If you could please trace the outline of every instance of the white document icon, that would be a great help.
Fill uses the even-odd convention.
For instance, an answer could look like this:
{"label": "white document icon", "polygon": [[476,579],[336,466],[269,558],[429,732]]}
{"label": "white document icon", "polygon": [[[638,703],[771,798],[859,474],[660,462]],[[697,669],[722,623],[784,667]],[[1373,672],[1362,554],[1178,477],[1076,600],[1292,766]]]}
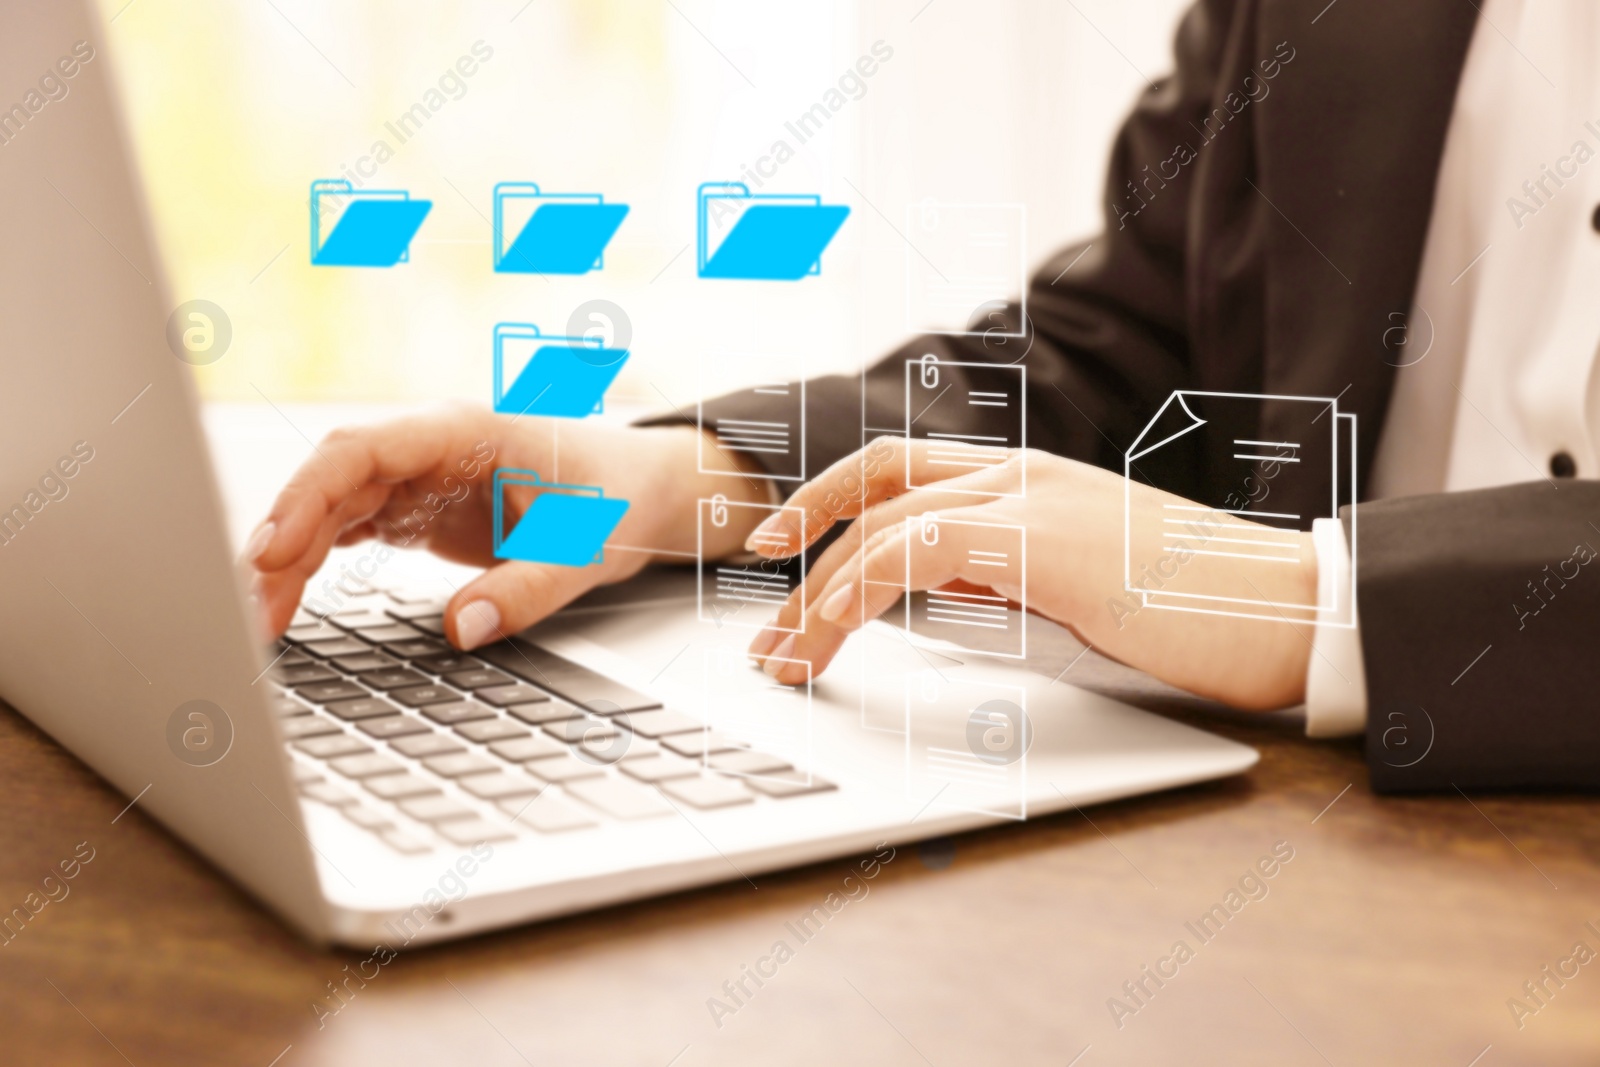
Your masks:
{"label": "white document icon", "polygon": [[701,432],[699,448],[699,472],[744,477],[726,470],[726,465],[707,461],[718,452],[725,458],[741,456],[756,463],[773,481],[798,482],[806,481],[805,369],[803,359],[792,355],[739,355],[707,356],[701,362],[700,395],[740,399],[743,417],[706,417],[703,402],[697,406],[697,422]]}
{"label": "white document icon", "polygon": [[926,804],[1020,820],[1025,819],[1027,790],[1026,757],[1033,733],[1026,714],[1026,693],[1023,687],[969,680],[931,669],[906,676],[906,749],[908,800],[917,805]]}
{"label": "white document icon", "polygon": [[[708,532],[727,527],[733,513],[749,515],[758,523],[777,513],[787,516],[792,529],[804,536],[804,510],[798,507],[732,502],[720,495],[700,500],[697,539],[698,605],[700,620],[721,627],[725,625],[755,629],[769,625],[786,633],[803,633],[804,615],[796,628],[779,627],[773,617],[794,591],[804,591],[806,565],[804,552],[782,559],[758,557],[741,562],[738,558],[706,560],[704,546]],[[756,543],[778,548],[787,543],[782,536],[760,535]]]}
{"label": "white document icon", "polygon": [[[1355,508],[1351,520],[1352,567],[1319,577],[1320,590],[1305,599],[1269,594],[1282,568],[1300,565],[1303,551],[1299,534],[1319,518],[1338,518],[1341,505],[1355,503],[1356,416],[1338,411],[1337,398],[1224,393],[1180,390],[1173,393],[1128,450],[1125,463],[1125,588],[1142,606],[1293,622],[1353,626]],[[1133,485],[1151,485],[1189,498],[1196,484],[1208,484],[1210,498],[1163,505],[1159,515],[1133,514]],[[1263,401],[1291,417],[1267,441],[1257,428]],[[1311,508],[1283,501],[1317,501]]]}
{"label": "white document icon", "polygon": [[[977,654],[1019,659],[1026,657],[1026,604],[1017,611],[1010,611],[1007,598],[986,588],[953,590],[914,590],[906,598],[906,631],[919,639]],[[907,586],[911,586],[911,576],[919,572],[920,557],[940,551],[941,542],[955,541],[975,577],[1026,593],[1025,529],[1021,526],[946,519],[928,512],[917,519],[913,527],[918,535],[907,540]]]}
{"label": "white document icon", "polygon": [[[941,361],[931,354],[906,361],[906,438],[929,441],[928,463],[935,473],[932,479],[919,478],[908,457],[908,485],[921,488],[936,481],[1000,465],[1009,460],[1012,450],[1026,449],[1026,367],[1019,365]],[[1026,492],[1025,470],[1016,493],[953,489],[941,484],[940,489],[991,496],[1024,497]],[[963,430],[943,428],[957,425]]]}
{"label": "white document icon", "polygon": [[[1020,323],[1026,323],[1026,295],[1025,206],[1021,204],[984,204],[948,203],[926,200],[908,206],[906,224],[907,328],[914,332],[965,336],[1024,337]],[[984,310],[1002,307],[1011,299],[1024,301],[1018,327],[1012,331],[989,320]]]}

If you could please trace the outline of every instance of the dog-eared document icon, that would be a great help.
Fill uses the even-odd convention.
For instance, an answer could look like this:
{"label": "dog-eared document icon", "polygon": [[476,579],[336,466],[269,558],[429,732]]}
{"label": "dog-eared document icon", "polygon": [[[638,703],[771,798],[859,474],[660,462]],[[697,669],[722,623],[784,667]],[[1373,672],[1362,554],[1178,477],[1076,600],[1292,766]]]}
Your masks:
{"label": "dog-eared document icon", "polygon": [[[1172,392],[1125,453],[1124,590],[1137,606],[1285,622],[1310,622],[1342,628],[1354,628],[1355,564],[1320,569],[1316,588],[1290,594],[1274,581],[1284,569],[1300,566],[1304,549],[1299,531],[1311,529],[1315,519],[1340,519],[1342,506],[1351,505],[1347,530],[1352,548],[1358,538],[1356,415],[1340,411],[1337,397],[1179,390]],[[1157,513],[1133,507],[1134,489],[1141,484],[1175,494]],[[1190,471],[1208,471],[1207,485],[1198,486]],[[1270,431],[1262,426],[1263,405],[1271,413]]]}
{"label": "dog-eared document icon", "polygon": [[[545,482],[537,471],[504,467],[494,472],[492,529],[495,558],[578,567],[603,561],[603,545],[628,510],[629,501],[606,497],[601,487]],[[533,494],[510,532],[506,533],[507,494]]]}
{"label": "dog-eared document icon", "polygon": [[493,265],[496,272],[580,275],[603,267],[603,251],[629,212],[629,205],[605,202],[601,194],[545,193],[532,182],[502,182],[495,185],[493,192]]}
{"label": "dog-eared document icon", "polygon": [[743,183],[703,183],[698,190],[698,273],[701,278],[796,281],[820,272],[820,256],[851,211],[848,206],[823,204],[817,195],[752,194]]}
{"label": "dog-eared document icon", "polygon": [[346,179],[314,180],[310,188],[311,260],[313,265],[334,266],[392,267],[396,263],[409,261],[409,244],[433,205],[430,200],[414,200],[403,190],[356,190]]}
{"label": "dog-eared document icon", "polygon": [[605,347],[598,338],[543,335],[533,323],[498,323],[494,329],[493,374],[493,406],[496,413],[516,415],[524,414],[578,419],[601,411],[602,398],[630,355],[627,349]]}

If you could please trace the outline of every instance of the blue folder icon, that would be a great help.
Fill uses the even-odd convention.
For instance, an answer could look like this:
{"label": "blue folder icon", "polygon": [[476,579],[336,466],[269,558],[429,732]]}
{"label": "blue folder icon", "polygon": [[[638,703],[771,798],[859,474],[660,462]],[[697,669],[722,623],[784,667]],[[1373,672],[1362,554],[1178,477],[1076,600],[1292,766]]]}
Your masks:
{"label": "blue folder icon", "polygon": [[503,182],[494,186],[494,271],[576,275],[602,268],[604,249],[629,211],[627,204],[607,204],[599,194],[544,194],[535,183]]}
{"label": "blue folder icon", "polygon": [[[628,509],[628,501],[605,497],[602,488],[544,482],[536,471],[503,467],[494,472],[493,531],[495,558],[578,567],[603,561],[603,546]],[[515,488],[538,491],[509,534],[504,533],[506,492]]]}
{"label": "blue folder icon", "polygon": [[495,325],[493,363],[493,406],[496,413],[516,415],[526,414],[578,419],[601,410],[602,397],[628,358],[629,350],[603,347],[597,339],[542,335],[537,326],[525,323],[502,323]]}
{"label": "blue folder icon", "polygon": [[410,199],[408,192],[399,190],[355,190],[347,180],[314,180],[310,186],[311,259],[312,265],[386,267],[409,260],[409,244],[432,206],[432,201]]}
{"label": "blue folder icon", "polygon": [[698,269],[700,277],[795,281],[820,272],[820,256],[850,212],[849,206],[825,205],[814,195],[752,194],[743,183],[703,183],[698,189]]}

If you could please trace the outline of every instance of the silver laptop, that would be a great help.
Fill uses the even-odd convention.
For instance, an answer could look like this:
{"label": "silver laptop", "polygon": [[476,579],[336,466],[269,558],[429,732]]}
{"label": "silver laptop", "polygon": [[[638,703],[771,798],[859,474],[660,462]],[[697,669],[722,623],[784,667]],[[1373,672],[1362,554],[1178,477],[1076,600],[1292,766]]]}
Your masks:
{"label": "silver laptop", "polygon": [[254,637],[188,368],[167,345],[169,299],[113,94],[112,57],[82,0],[20,0],[0,38],[0,91],[20,101],[0,117],[0,307],[5,361],[0,417],[0,695],[308,938],[369,947],[427,942],[763,872],[1237,773],[1255,762],[1255,751],[1040,676],[1001,658],[927,646],[888,623],[870,625],[825,673],[806,685],[778,687],[743,658],[750,629],[706,611],[694,571],[661,574],[599,594],[511,641],[466,656],[445,645],[436,591],[347,573],[335,594],[303,609],[282,643],[263,649]]}

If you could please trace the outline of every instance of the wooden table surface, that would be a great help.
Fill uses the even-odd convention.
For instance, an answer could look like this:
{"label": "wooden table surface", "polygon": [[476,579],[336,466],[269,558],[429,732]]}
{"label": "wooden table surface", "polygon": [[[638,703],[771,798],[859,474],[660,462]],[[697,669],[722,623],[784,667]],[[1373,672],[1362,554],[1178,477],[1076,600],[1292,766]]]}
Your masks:
{"label": "wooden table surface", "polygon": [[[337,1013],[319,1021],[311,1005],[364,954],[310,949],[134,807],[113,822],[128,802],[11,710],[0,708],[0,909],[15,907],[85,841],[95,857],[14,939],[0,946],[0,1063],[277,1065],[556,1064],[1071,1064],[1573,1064],[1600,1059],[1600,966],[1568,962],[1578,941],[1600,952],[1600,845],[1592,802],[1576,796],[1379,798],[1371,794],[1358,744],[1307,742],[1294,720],[1223,714],[1089,654],[1069,678],[1257,746],[1263,761],[1246,776],[900,849],[863,896],[847,904],[814,939],[800,945],[784,927],[841,888],[852,862],[843,860],[613,909],[399,955]],[[1276,845],[1288,860],[1207,942],[1189,929]],[[722,989],[783,938],[795,952],[738,1006]],[[1135,1002],[1122,991],[1148,965],[1172,975]],[[1522,984],[1542,978],[1548,991],[1533,1001]],[[1538,973],[1547,965],[1577,974],[1557,982]],[[1159,963],[1183,940],[1187,959]],[[713,1018],[710,997],[736,1009]],[[1530,1008],[1514,1020],[1509,998]]]}

